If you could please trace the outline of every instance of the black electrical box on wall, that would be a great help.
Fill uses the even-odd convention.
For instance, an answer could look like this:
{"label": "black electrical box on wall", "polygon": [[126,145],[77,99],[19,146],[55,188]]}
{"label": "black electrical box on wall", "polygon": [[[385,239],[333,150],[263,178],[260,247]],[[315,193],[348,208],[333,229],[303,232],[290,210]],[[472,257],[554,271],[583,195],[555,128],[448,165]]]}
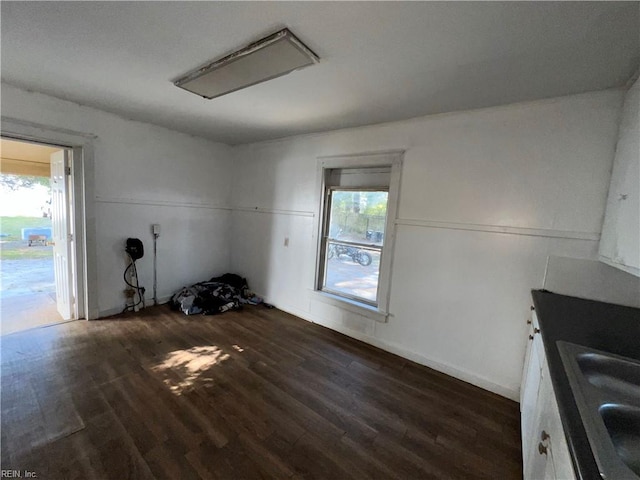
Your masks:
{"label": "black electrical box on wall", "polygon": [[134,238],[128,238],[126,241],[126,251],[131,257],[134,261],[143,257],[144,253],[144,249],[141,240]]}

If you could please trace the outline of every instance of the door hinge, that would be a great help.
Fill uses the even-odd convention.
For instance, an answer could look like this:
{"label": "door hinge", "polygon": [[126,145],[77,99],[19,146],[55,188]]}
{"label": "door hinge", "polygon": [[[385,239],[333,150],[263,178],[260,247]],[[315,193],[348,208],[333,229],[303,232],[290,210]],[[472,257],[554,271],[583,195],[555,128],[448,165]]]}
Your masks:
{"label": "door hinge", "polygon": [[69,166],[65,167],[65,174],[68,176],[72,175],[71,174],[71,168],[72,167]]}
{"label": "door hinge", "polygon": [[68,241],[71,242],[73,241],[73,234],[68,234]]}

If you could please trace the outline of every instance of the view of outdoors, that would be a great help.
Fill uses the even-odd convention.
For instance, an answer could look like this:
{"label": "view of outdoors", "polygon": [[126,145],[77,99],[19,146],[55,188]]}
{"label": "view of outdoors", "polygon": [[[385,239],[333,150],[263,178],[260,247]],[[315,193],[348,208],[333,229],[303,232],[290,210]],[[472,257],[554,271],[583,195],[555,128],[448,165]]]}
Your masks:
{"label": "view of outdoors", "polygon": [[0,300],[2,311],[2,334],[6,334],[24,327],[25,313],[29,311],[32,318],[37,311],[37,320],[45,323],[58,320],[55,299],[55,288],[51,239],[50,197],[49,178],[43,177],[1,174],[0,180]]}
{"label": "view of outdoors", "polygon": [[388,191],[360,191],[335,189],[331,191],[330,216],[327,233],[328,237],[325,269],[324,290],[360,300],[373,304],[377,304],[377,292],[387,210]]}

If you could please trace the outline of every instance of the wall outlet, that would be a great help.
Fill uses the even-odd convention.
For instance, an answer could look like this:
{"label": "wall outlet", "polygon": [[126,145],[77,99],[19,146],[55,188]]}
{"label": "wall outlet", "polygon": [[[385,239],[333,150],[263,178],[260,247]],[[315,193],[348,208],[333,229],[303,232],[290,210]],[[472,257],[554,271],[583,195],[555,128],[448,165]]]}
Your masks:
{"label": "wall outlet", "polygon": [[153,224],[152,227],[152,233],[159,236],[160,232],[160,224]]}

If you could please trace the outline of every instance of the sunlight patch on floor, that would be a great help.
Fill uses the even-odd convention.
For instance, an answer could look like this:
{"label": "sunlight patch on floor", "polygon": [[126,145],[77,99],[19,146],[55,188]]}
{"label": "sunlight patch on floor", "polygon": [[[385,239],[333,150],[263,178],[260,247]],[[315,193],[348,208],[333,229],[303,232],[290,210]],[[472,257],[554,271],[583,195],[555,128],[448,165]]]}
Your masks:
{"label": "sunlight patch on floor", "polygon": [[214,366],[226,361],[230,356],[217,346],[198,346],[183,350],[177,350],[169,353],[161,363],[151,368],[153,371],[161,374],[165,377],[163,381],[170,389],[174,393],[179,395],[197,382],[206,384],[213,382],[213,379],[205,377],[205,374]]}

